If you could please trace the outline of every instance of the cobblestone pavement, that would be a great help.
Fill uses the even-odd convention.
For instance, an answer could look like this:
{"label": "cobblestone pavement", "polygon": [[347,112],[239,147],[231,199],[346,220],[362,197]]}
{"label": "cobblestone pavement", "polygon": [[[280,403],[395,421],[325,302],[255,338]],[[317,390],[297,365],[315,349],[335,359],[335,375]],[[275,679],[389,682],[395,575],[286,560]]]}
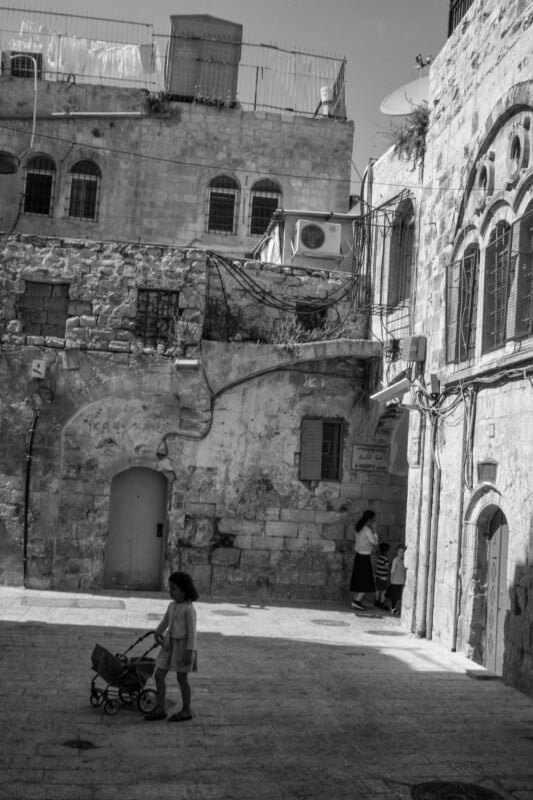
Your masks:
{"label": "cobblestone pavement", "polygon": [[[166,596],[82,595],[0,588],[1,745],[0,756],[0,800],[224,800],[345,800],[410,798],[412,786],[432,780],[475,783],[514,800],[533,799],[533,701],[498,681],[468,677],[466,670],[479,668],[463,657],[403,631],[399,620],[379,614],[358,616],[341,607],[264,607],[233,603],[197,603],[199,630],[199,672],[192,676],[194,720],[186,723],[146,722],[135,706],[123,705],[114,717],[90,705],[91,651],[97,642],[113,652],[122,652],[140,635],[156,625],[167,604]],[[177,687],[169,675],[169,707],[178,701]]]}

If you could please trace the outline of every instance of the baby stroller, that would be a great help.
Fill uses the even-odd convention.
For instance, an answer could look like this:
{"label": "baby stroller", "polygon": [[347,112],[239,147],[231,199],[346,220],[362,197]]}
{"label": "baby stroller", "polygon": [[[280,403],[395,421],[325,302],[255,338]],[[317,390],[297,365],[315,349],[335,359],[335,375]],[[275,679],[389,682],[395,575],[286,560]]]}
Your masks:
{"label": "baby stroller", "polygon": [[117,713],[121,704],[131,704],[136,702],[138,709],[145,714],[153,711],[157,704],[157,693],[152,689],[146,689],[145,684],[152,675],[155,667],[155,659],[147,657],[150,652],[158,646],[154,644],[140,656],[128,658],[127,654],[137,645],[149,636],[153,636],[155,632],[151,631],[138,638],[124,653],[113,654],[100,645],[96,644],[91,655],[92,667],[96,674],[91,681],[90,702],[93,707],[97,707],[103,704],[104,714],[113,715]]}

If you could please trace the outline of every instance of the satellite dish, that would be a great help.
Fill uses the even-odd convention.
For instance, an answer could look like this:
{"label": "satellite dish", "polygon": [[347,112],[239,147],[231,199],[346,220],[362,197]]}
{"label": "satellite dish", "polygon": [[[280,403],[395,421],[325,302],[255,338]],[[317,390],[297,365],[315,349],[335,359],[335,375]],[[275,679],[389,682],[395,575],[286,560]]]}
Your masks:
{"label": "satellite dish", "polygon": [[411,114],[415,108],[425,102],[428,103],[429,93],[429,76],[423,76],[414,81],[402,86],[386,97],[380,105],[380,111],[384,114],[392,116],[399,116]]}

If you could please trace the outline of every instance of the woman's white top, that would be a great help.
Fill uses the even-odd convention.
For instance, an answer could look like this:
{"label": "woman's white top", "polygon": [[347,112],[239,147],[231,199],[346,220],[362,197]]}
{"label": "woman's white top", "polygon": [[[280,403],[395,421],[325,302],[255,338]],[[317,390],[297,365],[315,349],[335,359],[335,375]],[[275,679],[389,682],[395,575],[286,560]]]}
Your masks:
{"label": "woman's white top", "polygon": [[378,544],[378,537],[369,526],[364,525],[362,529],[355,534],[355,552],[364,555],[371,555],[375,546]]}

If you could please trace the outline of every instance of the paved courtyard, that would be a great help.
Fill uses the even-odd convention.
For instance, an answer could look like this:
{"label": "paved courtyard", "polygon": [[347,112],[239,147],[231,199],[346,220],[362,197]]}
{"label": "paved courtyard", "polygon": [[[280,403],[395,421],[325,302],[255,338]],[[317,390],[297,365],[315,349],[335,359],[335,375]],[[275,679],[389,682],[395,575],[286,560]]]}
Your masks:
{"label": "paved courtyard", "polygon": [[[168,604],[165,595],[143,597],[118,594],[108,596],[29,591],[0,588],[1,743],[0,800],[241,800],[411,798],[412,787],[433,780],[473,783],[517,800],[533,799],[533,701],[498,681],[469,677],[467,670],[479,667],[431,642],[416,639],[402,629],[401,621],[386,615],[358,615],[342,607],[248,606],[243,603],[198,603],[199,672],[192,676],[194,720],[186,723],[146,722],[135,706],[123,705],[114,717],[90,705],[91,653],[96,642],[113,652],[122,652],[144,632],[154,627]],[[169,678],[169,708],[178,700],[176,681]]]}

